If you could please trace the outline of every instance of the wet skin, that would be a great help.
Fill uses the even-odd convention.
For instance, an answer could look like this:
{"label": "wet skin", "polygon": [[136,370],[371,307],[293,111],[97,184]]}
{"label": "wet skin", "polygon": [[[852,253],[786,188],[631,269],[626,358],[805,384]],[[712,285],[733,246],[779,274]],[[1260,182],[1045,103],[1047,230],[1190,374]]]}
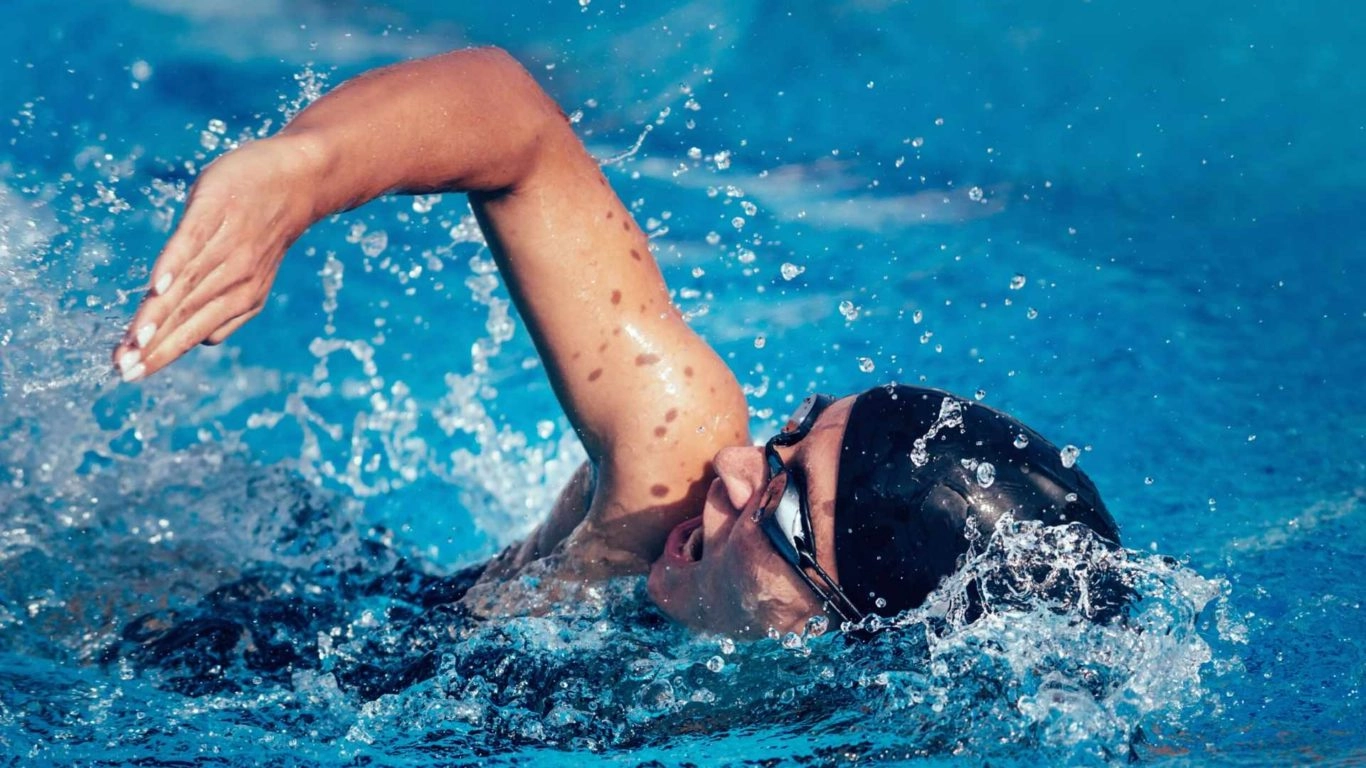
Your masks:
{"label": "wet skin", "polygon": [[[652,565],[647,585],[651,598],[671,617],[695,629],[745,637],[763,636],[770,628],[783,632],[800,630],[808,618],[822,612],[821,603],[774,547],[753,517],[770,482],[762,446],[724,448],[716,456],[712,465],[717,476],[710,486],[701,515],[678,525],[670,535],[663,554]],[[834,553],[834,507],[841,444],[854,397],[839,399],[820,415],[810,433],[794,446],[778,449],[786,466],[802,468],[814,529],[816,550],[822,567],[830,574],[838,574]]]}

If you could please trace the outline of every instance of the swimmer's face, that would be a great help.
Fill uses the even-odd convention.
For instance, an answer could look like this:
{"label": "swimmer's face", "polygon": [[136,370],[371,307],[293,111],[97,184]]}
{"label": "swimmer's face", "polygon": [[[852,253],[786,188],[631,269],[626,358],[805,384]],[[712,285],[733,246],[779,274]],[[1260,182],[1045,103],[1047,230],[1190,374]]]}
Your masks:
{"label": "swimmer's face", "polygon": [[[800,631],[807,619],[821,611],[820,601],[775,548],[753,517],[770,479],[762,446],[723,449],[713,459],[717,479],[712,482],[701,516],[680,524],[671,534],[662,556],[652,566],[647,586],[652,599],[671,617],[695,629],[746,637],[763,636],[771,627],[781,632]],[[834,557],[834,508],[841,442],[854,400],[851,396],[835,402],[819,415],[810,432],[795,445],[777,448],[786,466],[802,468],[820,566],[833,576],[838,574]]]}

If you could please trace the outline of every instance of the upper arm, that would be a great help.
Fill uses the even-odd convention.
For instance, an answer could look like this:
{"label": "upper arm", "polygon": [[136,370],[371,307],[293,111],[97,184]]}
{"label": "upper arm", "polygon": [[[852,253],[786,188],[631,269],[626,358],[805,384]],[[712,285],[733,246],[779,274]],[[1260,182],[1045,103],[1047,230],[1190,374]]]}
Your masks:
{"label": "upper arm", "polygon": [[704,340],[689,328],[673,305],[645,236],[556,109],[541,134],[526,173],[505,191],[471,194],[472,203],[512,295],[538,349],[559,400],[598,468],[598,487],[588,519],[600,534],[649,558],[655,555],[669,529],[688,511],[700,508],[713,457],[720,448],[748,441],[747,411],[742,393],[731,371]]}

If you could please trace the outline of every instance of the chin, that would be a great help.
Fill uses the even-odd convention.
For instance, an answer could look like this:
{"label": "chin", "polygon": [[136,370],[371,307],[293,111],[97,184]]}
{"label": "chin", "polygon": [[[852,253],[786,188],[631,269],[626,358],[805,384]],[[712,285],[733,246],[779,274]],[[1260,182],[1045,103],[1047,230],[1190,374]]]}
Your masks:
{"label": "chin", "polygon": [[681,616],[675,606],[677,591],[671,583],[678,581],[678,574],[669,574],[669,567],[661,559],[654,562],[651,566],[646,584],[647,593],[656,606],[673,620],[683,623],[688,623],[685,617]]}

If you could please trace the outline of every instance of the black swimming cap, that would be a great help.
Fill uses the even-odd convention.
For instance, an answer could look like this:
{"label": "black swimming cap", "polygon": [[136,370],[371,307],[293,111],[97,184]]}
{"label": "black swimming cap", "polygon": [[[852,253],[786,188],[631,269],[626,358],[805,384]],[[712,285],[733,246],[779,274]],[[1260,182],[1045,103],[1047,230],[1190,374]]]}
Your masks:
{"label": "black swimming cap", "polygon": [[1058,448],[1021,422],[995,409],[935,389],[891,385],[870,389],[856,398],[843,439],[835,508],[835,548],[838,581],[846,595],[863,612],[891,616],[921,604],[942,579],[954,572],[969,547],[967,528],[970,519],[984,538],[990,536],[1002,515],[1054,525],[1078,522],[1118,545],[1118,532],[1093,483],[1079,468],[1066,466]]}

